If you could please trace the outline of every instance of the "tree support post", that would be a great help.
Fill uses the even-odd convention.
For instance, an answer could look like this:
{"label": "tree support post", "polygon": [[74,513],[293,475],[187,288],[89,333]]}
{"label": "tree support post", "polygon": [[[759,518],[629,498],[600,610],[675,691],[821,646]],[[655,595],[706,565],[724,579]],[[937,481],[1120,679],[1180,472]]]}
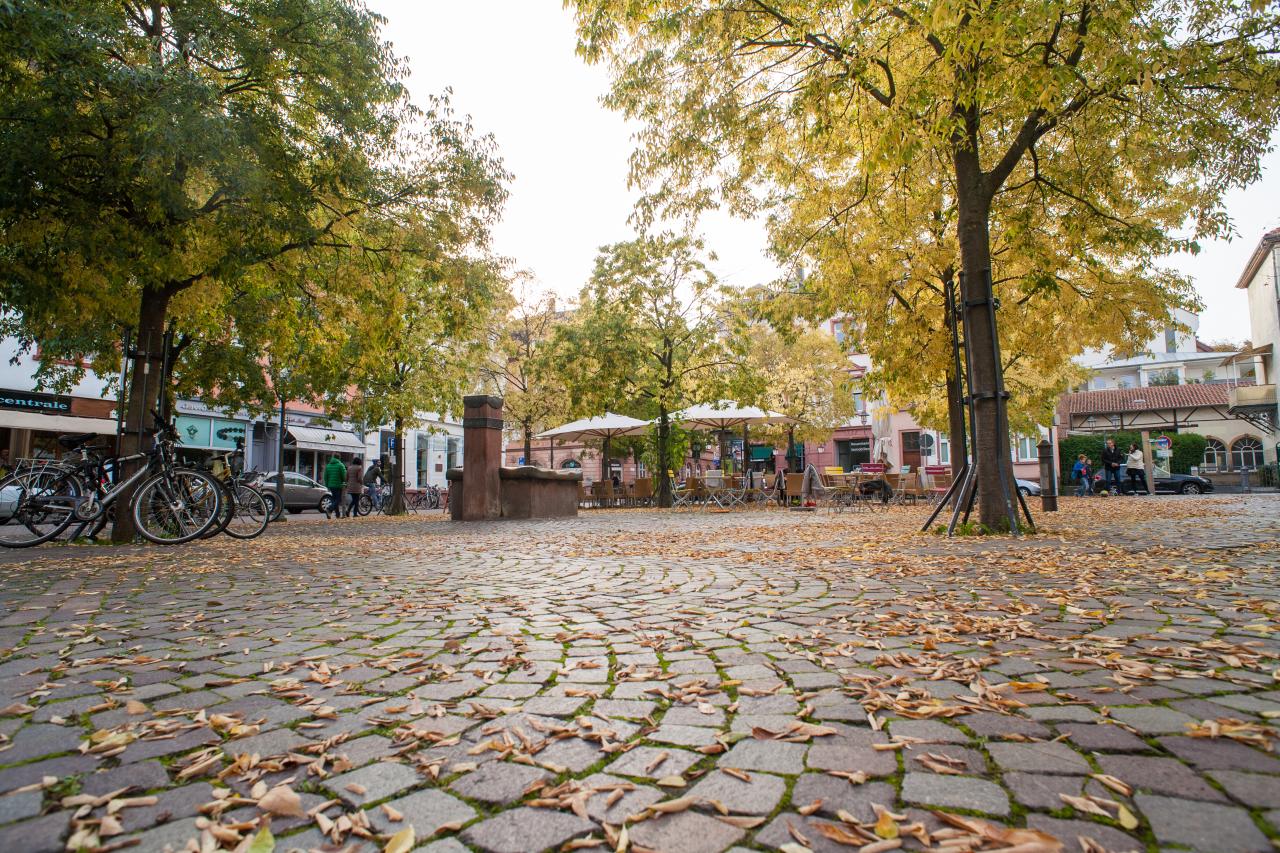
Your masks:
{"label": "tree support post", "polygon": [[[984,299],[965,299],[963,306],[956,305],[953,309],[954,316],[967,318],[967,309],[984,308],[994,349],[995,372],[992,388],[975,391],[973,384],[974,367],[970,333],[967,327],[964,336],[966,402],[970,423],[976,425],[975,406],[977,400],[993,400],[998,414],[995,426],[999,435],[1008,436],[1007,414],[1003,404],[1009,396],[1003,385],[1003,372],[995,316],[999,304],[992,294],[989,268],[983,272],[986,283]],[[952,485],[924,526],[926,531],[948,500],[955,498],[951,519],[947,528],[947,535],[952,536],[958,523],[968,523],[977,493],[978,482],[983,461],[976,452],[971,462],[967,458],[960,477]],[[1021,492],[1012,487],[1013,479],[1012,463],[1007,452],[997,452],[996,464],[1005,516],[1011,533],[1021,535],[1023,531],[1016,506],[1026,518],[1028,529],[1035,526]],[[961,272],[961,293],[965,273]],[[1005,445],[1003,439],[996,444]]]}

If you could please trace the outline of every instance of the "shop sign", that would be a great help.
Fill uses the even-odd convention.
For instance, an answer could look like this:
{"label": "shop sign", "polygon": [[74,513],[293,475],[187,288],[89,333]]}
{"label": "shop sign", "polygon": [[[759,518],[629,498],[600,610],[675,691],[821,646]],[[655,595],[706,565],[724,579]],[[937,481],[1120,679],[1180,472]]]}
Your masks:
{"label": "shop sign", "polygon": [[207,418],[184,416],[178,416],[175,420],[175,426],[181,443],[186,446],[193,447],[210,447],[210,439],[211,421]]}
{"label": "shop sign", "polygon": [[237,440],[244,441],[246,433],[246,423],[223,419],[214,419],[212,423],[211,440],[211,446],[215,448],[235,449]]}
{"label": "shop sign", "polygon": [[4,390],[0,390],[0,408],[14,409],[59,414],[71,412],[72,397],[30,392]]}

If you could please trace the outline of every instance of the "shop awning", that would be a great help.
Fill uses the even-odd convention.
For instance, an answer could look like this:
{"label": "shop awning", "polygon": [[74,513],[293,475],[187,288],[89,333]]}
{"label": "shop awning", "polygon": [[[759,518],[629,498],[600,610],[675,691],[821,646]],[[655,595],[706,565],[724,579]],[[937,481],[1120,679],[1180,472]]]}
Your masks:
{"label": "shop awning", "polygon": [[68,416],[64,415],[46,415],[33,412],[10,411],[6,410],[0,413],[0,426],[49,432],[61,434],[94,433],[105,435],[115,435],[117,422],[113,419]]}
{"label": "shop awning", "polygon": [[757,461],[762,460],[769,460],[773,458],[775,454],[775,449],[771,446],[766,446],[752,445],[750,458]]}
{"label": "shop awning", "polygon": [[296,426],[291,425],[287,429],[294,442],[291,446],[301,449],[342,453],[361,453],[365,451],[365,444],[352,432],[338,429]]}

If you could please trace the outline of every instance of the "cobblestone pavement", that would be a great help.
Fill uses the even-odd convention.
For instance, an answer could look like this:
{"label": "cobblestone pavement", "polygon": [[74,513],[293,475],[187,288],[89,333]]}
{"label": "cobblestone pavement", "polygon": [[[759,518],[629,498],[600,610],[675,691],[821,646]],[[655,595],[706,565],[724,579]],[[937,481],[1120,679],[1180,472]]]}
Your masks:
{"label": "cobblestone pavement", "polygon": [[925,510],[907,507],[869,514],[596,512],[574,520],[457,525],[432,518],[290,521],[256,542],[213,541],[182,549],[66,547],[0,555],[0,851],[246,849],[267,819],[278,849],[405,849],[409,827],[424,850],[643,849],[708,853],[729,849],[1157,850],[1260,851],[1280,835],[1280,766],[1271,719],[1280,715],[1277,629],[1280,497],[1067,500],[1034,539],[947,539],[915,533]]}

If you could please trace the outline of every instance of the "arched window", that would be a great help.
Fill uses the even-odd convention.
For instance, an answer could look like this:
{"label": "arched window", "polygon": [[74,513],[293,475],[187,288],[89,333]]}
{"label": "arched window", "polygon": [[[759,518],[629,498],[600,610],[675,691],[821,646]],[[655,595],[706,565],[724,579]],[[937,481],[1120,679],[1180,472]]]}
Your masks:
{"label": "arched window", "polygon": [[1203,467],[1207,470],[1213,472],[1227,471],[1228,459],[1225,443],[1215,438],[1209,437],[1206,441],[1203,459]]}
{"label": "arched window", "polygon": [[1231,449],[1232,466],[1237,469],[1255,470],[1263,465],[1263,447],[1261,441],[1254,437],[1244,436],[1234,442]]}
{"label": "arched window", "polygon": [[563,469],[581,469],[581,463],[575,459],[565,459],[560,466]]}

